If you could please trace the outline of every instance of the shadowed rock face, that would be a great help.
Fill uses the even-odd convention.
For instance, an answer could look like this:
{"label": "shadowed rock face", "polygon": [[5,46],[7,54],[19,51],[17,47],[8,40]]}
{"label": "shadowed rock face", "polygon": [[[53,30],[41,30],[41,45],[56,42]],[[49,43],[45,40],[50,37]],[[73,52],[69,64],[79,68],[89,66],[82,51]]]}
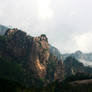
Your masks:
{"label": "shadowed rock face", "polygon": [[2,25],[0,25],[0,35],[4,35],[8,28],[9,27],[6,27]]}
{"label": "shadowed rock face", "polygon": [[57,66],[56,65],[55,76],[55,80],[60,80],[61,82],[63,78],[64,80],[65,73],[64,68],[64,64],[63,66],[62,60],[59,60]]}
{"label": "shadowed rock face", "polygon": [[59,50],[56,48],[50,45],[50,53],[51,53],[55,56],[56,56],[58,60],[61,60],[62,58],[62,56]]}
{"label": "shadowed rock face", "polygon": [[73,57],[69,57],[64,61],[65,69],[66,77],[68,77],[72,75],[74,75],[78,72],[86,72],[85,69],[84,65],[78,61],[78,60]]}
{"label": "shadowed rock face", "polygon": [[[50,54],[49,47],[50,47],[48,41],[48,37],[47,39],[46,35],[42,34],[41,36],[37,37],[33,37],[29,36],[24,32],[20,30],[16,29],[8,29],[5,34],[4,37],[2,44],[3,45],[1,49],[3,50],[1,51],[0,52],[0,56],[5,58],[9,61],[15,61],[23,66],[24,70],[24,71],[28,73],[27,76],[28,74],[29,78],[28,76],[29,80],[31,75],[33,79],[34,78],[39,78],[44,79],[50,81],[47,77],[48,76],[54,80],[51,81],[56,80],[61,80],[64,78],[60,76],[63,76],[63,65],[62,60],[58,60],[57,57],[52,54],[52,58],[51,56],[51,52]],[[52,67],[53,65],[53,68],[50,73],[48,73],[49,69],[52,69],[47,67],[51,65]],[[53,79],[52,77],[53,74]]]}
{"label": "shadowed rock face", "polygon": [[24,32],[20,30],[16,29],[9,29],[6,33],[6,48],[9,53],[14,57],[17,59],[21,60],[26,58],[28,60],[27,64],[28,62],[27,66],[29,67],[27,67],[29,71],[33,71],[35,73],[36,77],[45,78],[46,72],[46,68],[49,57],[49,46],[47,38],[45,35],[42,35],[38,37],[31,37],[29,36]]}

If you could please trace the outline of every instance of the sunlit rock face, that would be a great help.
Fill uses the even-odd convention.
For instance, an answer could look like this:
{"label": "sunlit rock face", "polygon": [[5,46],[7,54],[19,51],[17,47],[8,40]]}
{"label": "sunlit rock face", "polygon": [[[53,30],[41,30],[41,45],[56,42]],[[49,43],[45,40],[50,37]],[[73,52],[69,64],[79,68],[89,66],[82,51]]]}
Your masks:
{"label": "sunlit rock face", "polygon": [[[45,78],[46,74],[46,70],[47,66],[50,53],[49,52],[49,46],[47,38],[45,35],[42,35],[38,37],[34,37],[32,41],[31,51],[30,55],[30,59],[33,64],[32,65],[33,65],[37,68],[32,68],[35,70],[32,70],[38,72],[36,73],[39,77],[44,78]],[[31,63],[29,64],[31,67]]]}

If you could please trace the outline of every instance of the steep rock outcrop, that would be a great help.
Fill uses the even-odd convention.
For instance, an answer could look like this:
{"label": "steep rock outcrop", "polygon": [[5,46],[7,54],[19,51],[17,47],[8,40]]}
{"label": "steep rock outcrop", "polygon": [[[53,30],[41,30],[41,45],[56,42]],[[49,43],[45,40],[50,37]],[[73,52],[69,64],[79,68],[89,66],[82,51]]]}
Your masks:
{"label": "steep rock outcrop", "polygon": [[[41,35],[40,37],[35,37],[32,39],[32,43],[30,51],[30,55],[29,64],[28,64],[30,69],[32,69],[32,71],[35,71],[37,75],[41,78],[45,78],[46,74],[46,70],[47,66],[50,53],[49,52],[49,46],[47,38],[45,35]],[[33,70],[32,68],[33,66]]]}
{"label": "steep rock outcrop", "polygon": [[[61,58],[59,61],[57,58],[53,53],[50,53],[50,49],[49,51],[50,46],[48,42],[48,39],[45,34],[40,35],[42,36],[36,37],[32,37],[28,35],[24,32],[18,29],[14,28],[15,29],[8,29],[5,34],[5,35],[0,37],[0,43],[3,43],[1,44],[0,45],[0,49],[1,49],[0,53],[0,57],[6,58],[4,59],[8,61],[16,62],[22,66],[24,70],[25,75],[27,79],[24,80],[27,80],[29,82],[31,78],[32,81],[32,78],[38,79],[45,80],[49,82],[56,80],[63,80],[64,72],[63,64]],[[36,81],[35,79],[34,81]]]}

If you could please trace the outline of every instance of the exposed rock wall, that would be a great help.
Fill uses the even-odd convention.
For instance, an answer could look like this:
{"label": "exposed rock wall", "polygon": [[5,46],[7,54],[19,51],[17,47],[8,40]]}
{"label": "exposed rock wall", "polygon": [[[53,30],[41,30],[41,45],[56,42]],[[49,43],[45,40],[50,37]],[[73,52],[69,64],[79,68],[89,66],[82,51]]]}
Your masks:
{"label": "exposed rock wall", "polygon": [[[2,43],[4,47],[3,48],[5,50],[0,51],[1,55],[0,56],[1,56],[8,60],[9,61],[15,61],[20,64],[24,67],[25,72],[28,72],[29,76],[29,80],[31,75],[32,76],[35,78],[39,78],[41,79],[48,80],[50,83],[50,79],[51,78],[52,78],[52,81],[57,80],[63,80],[63,77],[61,76],[64,76],[64,70],[62,60],[58,60],[56,56],[53,55],[53,54],[54,53],[50,53],[49,47],[50,49],[50,46],[48,42],[48,37],[47,39],[46,35],[42,34],[41,36],[37,37],[33,37],[29,36],[24,32],[20,30],[16,29],[8,29],[5,34],[4,37],[4,43]],[[50,78],[46,78],[48,77],[47,76],[51,77]],[[2,48],[3,47],[0,47],[1,50]],[[51,72],[49,72],[50,70],[51,68]],[[51,58],[51,54],[52,54],[52,56]],[[49,65],[49,69],[48,67]],[[53,78],[52,77],[53,76]]]}

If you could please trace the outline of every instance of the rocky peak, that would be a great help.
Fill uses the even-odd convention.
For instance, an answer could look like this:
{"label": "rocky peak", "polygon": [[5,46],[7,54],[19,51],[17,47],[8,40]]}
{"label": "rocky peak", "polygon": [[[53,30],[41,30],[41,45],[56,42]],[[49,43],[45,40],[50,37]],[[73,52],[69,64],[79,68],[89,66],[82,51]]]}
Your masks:
{"label": "rocky peak", "polygon": [[48,41],[48,39],[45,34],[43,34],[40,36],[41,40]]}
{"label": "rocky peak", "polygon": [[77,55],[82,55],[83,53],[79,50],[74,53]]}
{"label": "rocky peak", "polygon": [[16,28],[12,29],[8,29],[5,34],[7,36],[9,36],[17,32],[18,31],[20,31]]}
{"label": "rocky peak", "polygon": [[[57,60],[59,59],[52,53],[50,53],[50,46],[48,40],[48,39],[45,34],[43,34],[40,36],[36,37],[32,37],[28,35],[24,32],[16,28],[12,29],[8,29],[5,34],[4,37],[5,35],[5,41],[4,50],[6,51],[1,51],[4,53],[2,54],[1,52],[0,56],[2,56],[8,60],[9,61],[14,61],[18,63],[19,64],[21,64],[24,69],[27,73],[28,77],[28,80],[30,80],[30,76],[32,76],[32,78],[34,78],[38,79],[38,78],[50,81],[51,78],[51,81],[57,80],[61,80],[63,79],[62,75],[63,77],[63,70],[64,72],[63,66],[62,59]],[[1,47],[0,49],[2,49]]]}

